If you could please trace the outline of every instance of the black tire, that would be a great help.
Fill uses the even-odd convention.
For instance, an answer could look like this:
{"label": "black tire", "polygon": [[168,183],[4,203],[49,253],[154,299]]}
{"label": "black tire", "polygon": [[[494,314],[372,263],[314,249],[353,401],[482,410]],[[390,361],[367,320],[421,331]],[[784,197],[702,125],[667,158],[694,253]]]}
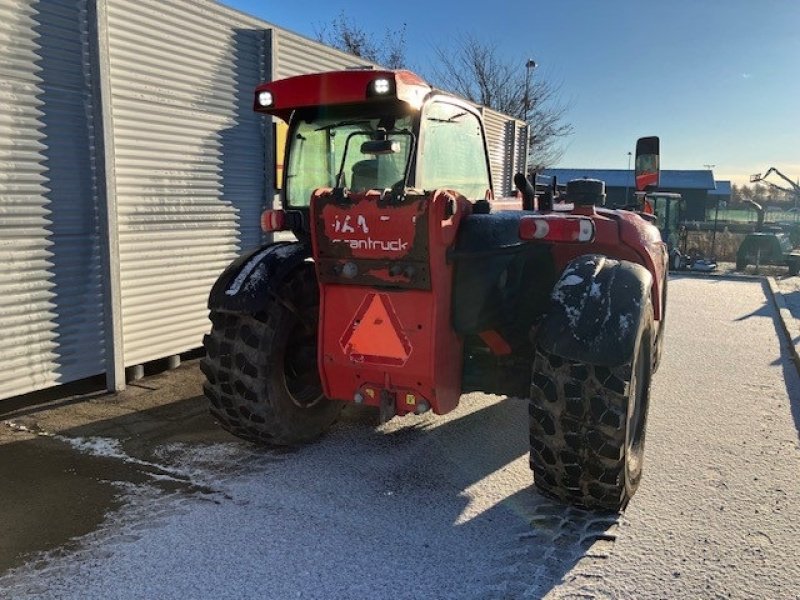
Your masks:
{"label": "black tire", "polygon": [[624,509],[638,487],[641,478],[652,363],[653,319],[652,306],[648,300],[631,361],[621,367],[609,368],[570,361],[538,351],[535,358],[530,406],[530,461],[536,487],[546,495],[567,503],[590,509],[611,510]]}
{"label": "black tire", "polygon": [[683,257],[678,250],[674,250],[670,257],[670,270],[678,271],[683,269]]}
{"label": "black tire", "polygon": [[796,260],[790,260],[788,263],[788,276],[797,276],[800,271],[800,261]]}
{"label": "black tire", "polygon": [[241,438],[256,443],[274,445],[291,445],[313,440],[328,430],[341,411],[343,403],[325,398],[322,392],[316,358],[319,296],[313,266],[306,263],[290,274],[272,297],[267,299],[263,310],[257,316],[211,311],[212,330],[204,339],[206,355],[201,362],[201,368],[206,377],[203,389],[210,402],[210,411],[224,429]]}
{"label": "black tire", "polygon": [[661,318],[658,324],[655,336],[655,341],[653,355],[652,375],[656,373],[660,365],[661,359],[663,355],[664,339],[666,319],[666,314],[668,286],[668,276],[665,276],[663,283],[663,289],[661,305]]}

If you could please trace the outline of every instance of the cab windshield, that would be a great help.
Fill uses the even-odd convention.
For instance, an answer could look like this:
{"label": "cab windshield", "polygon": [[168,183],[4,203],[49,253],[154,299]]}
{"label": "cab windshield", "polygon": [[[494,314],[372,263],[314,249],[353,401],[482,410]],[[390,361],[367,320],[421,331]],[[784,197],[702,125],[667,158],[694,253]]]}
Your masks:
{"label": "cab windshield", "polygon": [[[295,207],[308,207],[313,190],[322,187],[335,187],[340,170],[342,174],[339,185],[355,192],[363,192],[373,189],[381,190],[403,185],[413,146],[412,119],[410,115],[395,116],[388,114],[364,115],[362,109],[361,114],[355,115],[346,111],[307,114],[299,117],[291,134],[286,180],[286,198],[289,205]],[[381,135],[380,129],[386,131],[385,139],[396,142],[395,152],[383,154],[363,154],[364,143]]]}

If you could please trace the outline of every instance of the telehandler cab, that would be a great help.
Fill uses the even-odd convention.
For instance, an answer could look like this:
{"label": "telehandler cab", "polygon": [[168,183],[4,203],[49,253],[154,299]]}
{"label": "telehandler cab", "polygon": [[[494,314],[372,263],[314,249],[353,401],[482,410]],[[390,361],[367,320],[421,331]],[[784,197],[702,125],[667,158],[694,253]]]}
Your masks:
{"label": "telehandler cab", "polygon": [[[411,413],[446,413],[457,407],[461,393],[474,390],[529,398],[530,460],[536,486],[545,494],[583,507],[615,510],[625,506],[640,482],[651,377],[661,357],[666,290],[667,250],[650,218],[632,211],[604,209],[604,183],[593,179],[568,182],[565,198],[537,198],[527,178],[517,174],[517,210],[497,211],[484,130],[479,111],[472,104],[434,89],[409,71],[360,70],[305,75],[258,85],[254,110],[289,122],[282,210],[266,210],[261,220],[265,231],[291,230],[299,241],[271,243],[248,251],[232,263],[213,286],[209,300],[212,329],[204,341],[207,354],[202,363],[212,413],[225,429],[249,441],[288,446],[317,438],[329,428],[347,402],[377,406],[382,420]],[[654,165],[642,180],[658,180],[657,155],[637,157],[637,165]]]}

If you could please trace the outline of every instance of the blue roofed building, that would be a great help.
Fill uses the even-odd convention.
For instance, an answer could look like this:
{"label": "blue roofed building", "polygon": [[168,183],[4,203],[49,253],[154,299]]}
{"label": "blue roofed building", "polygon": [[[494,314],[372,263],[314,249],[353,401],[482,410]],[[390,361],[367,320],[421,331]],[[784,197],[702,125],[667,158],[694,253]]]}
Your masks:
{"label": "blue roofed building", "polygon": [[709,197],[714,205],[718,201],[721,207],[726,205],[730,202],[732,194],[732,188],[731,181],[727,180],[716,180],[716,190],[709,190]]}
{"label": "blue roofed building", "polygon": [[[686,208],[685,220],[705,221],[706,209],[716,204],[716,197],[709,194],[717,189],[712,170],[661,170],[659,191],[680,193],[684,199]],[[620,169],[592,169],[554,168],[543,171],[542,175],[549,177],[555,176],[559,184],[564,184],[573,179],[589,178],[603,180],[606,184],[607,206],[616,207],[633,204],[635,187],[633,170]],[[730,196],[730,181],[728,185],[728,200]]]}

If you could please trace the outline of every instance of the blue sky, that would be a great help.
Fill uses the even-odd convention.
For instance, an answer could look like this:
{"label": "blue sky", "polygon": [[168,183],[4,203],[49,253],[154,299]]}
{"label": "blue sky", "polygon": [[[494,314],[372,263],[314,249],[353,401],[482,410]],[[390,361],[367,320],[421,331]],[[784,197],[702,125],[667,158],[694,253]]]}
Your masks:
{"label": "blue sky", "polygon": [[662,140],[662,168],[690,169],[713,163],[717,179],[731,178],[738,183],[747,182],[748,175],[775,166],[794,179],[800,178],[800,0],[546,0],[468,3],[461,0],[407,0],[403,3],[368,0],[307,0],[302,3],[268,3],[263,0],[223,0],[226,4],[308,37],[343,11],[366,29],[381,35],[385,28],[407,23],[407,54],[412,68],[424,73],[430,69],[433,46],[458,43],[459,36],[470,31],[496,45],[502,56],[519,62],[522,79],[526,58],[534,58],[540,65],[534,75],[561,84],[562,101],[568,105],[567,120],[574,125],[574,134],[566,140],[561,167],[627,168],[628,155],[640,135],[659,135]]}

